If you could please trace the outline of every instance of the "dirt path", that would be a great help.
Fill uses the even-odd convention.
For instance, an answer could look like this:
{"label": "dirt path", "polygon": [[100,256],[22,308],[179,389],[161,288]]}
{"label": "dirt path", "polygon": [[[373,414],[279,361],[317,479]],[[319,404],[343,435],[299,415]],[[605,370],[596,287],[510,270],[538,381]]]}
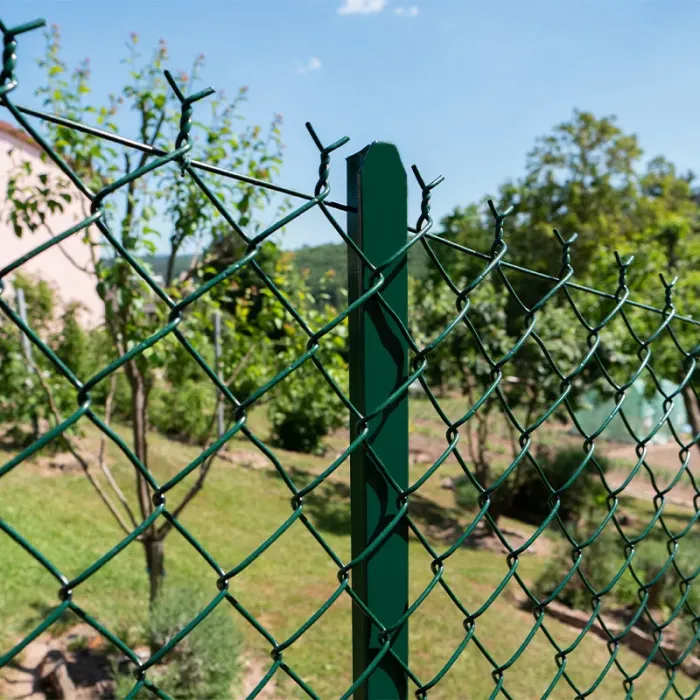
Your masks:
{"label": "dirt path", "polygon": [[[71,680],[75,685],[70,694],[69,700],[93,700],[97,698],[113,696],[113,681],[109,678],[107,658],[101,654],[87,655],[74,654],[68,651],[69,642],[78,637],[83,637],[99,643],[101,639],[91,627],[82,623],[57,639],[47,634],[42,635],[27,646],[19,656],[2,669],[0,677],[0,699],[5,700],[48,700],[42,685],[42,662],[52,653],[59,654],[65,659]],[[235,697],[243,699],[249,696],[268,670],[270,663],[244,652],[242,659],[243,675],[240,689]],[[262,700],[280,700],[277,684],[273,677],[256,697]]]}

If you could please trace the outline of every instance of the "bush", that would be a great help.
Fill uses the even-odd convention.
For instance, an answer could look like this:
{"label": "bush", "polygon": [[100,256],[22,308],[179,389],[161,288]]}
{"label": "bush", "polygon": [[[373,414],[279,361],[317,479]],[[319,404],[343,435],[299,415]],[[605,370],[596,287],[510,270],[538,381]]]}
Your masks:
{"label": "bush", "polygon": [[[551,494],[541,477],[530,463],[522,463],[518,473],[510,483],[504,485],[504,489],[510,489],[509,499],[504,512],[509,515],[531,524],[539,525],[551,511],[549,500]],[[561,501],[558,514],[565,523],[576,522],[586,513],[604,506],[606,493],[595,465],[591,459],[586,465],[571,485],[560,495]],[[565,485],[585,458],[585,453],[580,448],[566,447],[555,452],[551,450],[542,450],[537,456],[537,460],[548,482],[556,490]],[[610,463],[606,458],[596,455],[595,460],[604,473],[609,470]]]}
{"label": "bush", "polygon": [[[149,673],[149,677],[170,696],[179,700],[224,700],[235,696],[231,689],[240,677],[241,665],[241,637],[233,622],[227,608],[220,606],[197,626],[166,655],[164,664],[156,667]],[[165,589],[152,610],[147,631],[148,640],[152,648],[160,648],[182,630],[200,611],[199,597],[194,591],[178,589]],[[116,680],[116,697],[121,698],[126,696],[134,683],[133,676],[119,675]],[[138,695],[138,699],[154,697],[144,688]]]}
{"label": "bush", "polygon": [[462,477],[455,483],[455,501],[458,506],[467,510],[477,509],[479,506],[479,493],[477,489],[468,478]]}
{"label": "bush", "polygon": [[[479,501],[480,493],[470,480],[466,476],[460,478],[455,485],[455,499],[458,506],[467,510],[477,510],[481,508]],[[505,484],[490,494],[489,514],[495,519],[503,513],[509,493],[507,484]]]}
{"label": "bush", "polygon": [[[495,518],[501,515],[506,515],[531,524],[539,525],[552,512],[549,502],[550,492],[539,474],[530,463],[524,462],[491,496],[490,514]],[[560,495],[561,501],[558,514],[567,523],[576,522],[585,514],[604,505],[606,492],[600,481],[599,474],[590,460],[573,483]],[[586,455],[580,449],[567,447],[556,452],[542,449],[537,456],[538,462],[551,486],[555,489],[561,488],[581,464]],[[463,477],[457,483],[455,489],[455,499],[458,506],[467,509],[479,508],[479,492],[469,479]],[[605,473],[609,467],[609,460],[596,456],[596,461]]]}
{"label": "bush", "polygon": [[92,349],[99,331],[88,331],[80,324],[79,317],[81,310],[81,305],[76,303],[69,303],[60,318],[60,327],[58,331],[55,349],[56,354],[82,381],[86,380],[98,370],[99,354]]}
{"label": "bush", "polygon": [[169,386],[163,383],[158,383],[153,387],[149,408],[149,419],[153,428],[166,435],[183,441],[197,443],[202,442],[209,435],[216,404],[215,387],[211,382],[189,379],[176,386]]}
{"label": "bush", "polygon": [[[584,549],[580,571],[595,590],[604,589],[615,576],[624,562],[622,542],[617,532],[609,527],[590,545]],[[558,586],[573,565],[570,543],[564,542],[554,557],[550,559],[545,569],[535,583],[535,593],[539,596],[547,596]],[[575,574],[558,596],[559,601],[574,608],[585,610],[590,610],[591,595],[578,574]],[[637,586],[630,573],[625,573],[616,584],[609,596],[622,606],[633,604],[637,599]],[[587,539],[584,532],[574,531],[573,536],[578,542]]]}
{"label": "bush", "polygon": [[[618,573],[625,562],[622,538],[612,525],[608,525],[595,541],[584,549],[580,571],[594,590],[602,591]],[[664,534],[660,531],[652,531],[647,539],[638,544],[632,562],[635,573],[643,583],[653,581],[669,557]],[[558,586],[573,566],[570,543],[566,542],[561,547],[556,556],[551,559],[535,584],[534,592],[540,599],[549,596]],[[681,600],[680,579],[671,565],[664,575],[649,591],[648,608],[654,611],[661,610],[664,616],[669,616]],[[621,609],[636,610],[640,603],[638,585],[628,568],[605,597],[607,610],[614,609],[608,602],[613,601]],[[681,643],[688,643],[693,634],[691,609],[697,613],[700,608],[700,579],[696,579],[691,585],[685,605],[673,626],[673,632]],[[569,582],[558,594],[557,600],[573,608],[590,611],[592,595],[576,572]],[[681,543],[680,549],[675,561],[685,576],[691,576],[696,571],[698,539],[689,534]],[[573,536],[580,542],[586,539],[586,534],[578,531]],[[644,626],[644,618],[638,624]]]}
{"label": "bush", "polygon": [[[268,407],[268,415],[271,425],[271,438],[273,444],[288,450],[318,454],[323,452],[322,438],[346,422],[348,412],[321,372],[311,361],[309,359],[270,392]],[[348,387],[348,365],[347,322],[342,322],[323,338],[323,348],[316,356],[327,373],[346,395]],[[308,336],[298,328],[297,324],[284,324],[288,334],[277,346],[277,361],[289,366],[307,351]],[[321,328],[336,318],[337,312],[333,307],[325,306],[322,312],[316,310],[314,299],[304,291],[303,279],[297,295],[297,309],[312,327]]]}
{"label": "bush", "polygon": [[[56,421],[45,391],[50,392],[58,411],[65,417],[75,410],[76,392],[50,360],[30,342],[31,364],[27,359],[22,330],[4,315],[0,315],[0,423],[2,438],[20,448],[39,438],[37,437]],[[16,274],[13,280],[12,294],[7,300],[14,308],[17,304],[17,292],[20,288],[24,292],[27,324],[82,380],[88,372],[86,361],[89,349],[89,334],[80,327],[77,321],[79,305],[69,305],[63,313],[59,313],[61,304],[55,289],[45,281]],[[44,448],[48,453],[62,448],[64,443],[61,438],[55,438]],[[78,426],[69,428],[71,435],[79,432]]]}
{"label": "bush", "polygon": [[282,382],[268,403],[268,413],[271,424],[272,442],[276,446],[293,451],[318,454],[323,452],[322,439],[332,430],[341,426],[346,418],[347,412],[323,377],[313,365],[307,363]]}

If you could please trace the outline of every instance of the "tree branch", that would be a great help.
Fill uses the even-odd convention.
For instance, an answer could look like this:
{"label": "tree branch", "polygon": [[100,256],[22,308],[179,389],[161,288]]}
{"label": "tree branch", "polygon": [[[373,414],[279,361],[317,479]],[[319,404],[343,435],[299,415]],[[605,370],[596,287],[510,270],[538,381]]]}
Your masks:
{"label": "tree branch", "polygon": [[[130,534],[131,530],[103,488],[91,473],[89,462],[83,456],[72,438],[64,432],[61,436],[66,443],[70,452],[80,464],[89,481],[125,533]],[[51,412],[57,425],[64,421],[57,406],[50,388],[41,374],[37,366],[30,360],[29,365],[37,377],[42,389],[46,395]]]}
{"label": "tree branch", "polygon": [[[68,261],[68,262],[79,271],[88,274],[94,274],[94,271],[80,265],[75,260],[65,249],[62,242],[55,245]],[[43,224],[50,237],[55,238],[56,236],[51,226],[44,220]]]}
{"label": "tree branch", "polygon": [[[172,513],[172,518],[176,519],[202,488],[215,458],[218,454],[220,450],[216,450],[203,464],[196,481]],[[173,527],[172,523],[168,519],[157,529],[157,539],[164,539]]]}
{"label": "tree branch", "polygon": [[[166,116],[165,107],[161,112],[160,116],[153,133],[150,139],[146,140],[145,124],[142,131],[143,140],[153,147],[157,139],[160,136],[161,130]],[[143,167],[151,154],[147,151],[143,151],[139,163],[139,168]]]}
{"label": "tree branch", "polygon": [[[126,511],[134,528],[139,527],[131,508],[124,494],[112,474],[105,460],[106,437],[104,433],[101,434],[98,463],[108,482]],[[116,383],[117,377],[113,374],[110,381],[110,388],[105,405],[105,414],[103,422],[107,425],[110,425],[114,395],[116,391]]]}
{"label": "tree branch", "polygon": [[[193,499],[202,488],[215,458],[217,457],[224,445],[214,452],[203,464],[198,477],[193,485],[172,513],[172,517],[176,518]],[[259,344],[259,342],[252,345],[238,364],[224,384],[228,387],[233,383],[244,367],[253,355]],[[169,521],[165,521],[158,530],[158,538],[162,539],[166,537],[173,525]],[[216,407],[208,428],[208,434],[210,435],[215,423],[216,413]],[[222,399],[220,391],[217,394],[217,407]]]}

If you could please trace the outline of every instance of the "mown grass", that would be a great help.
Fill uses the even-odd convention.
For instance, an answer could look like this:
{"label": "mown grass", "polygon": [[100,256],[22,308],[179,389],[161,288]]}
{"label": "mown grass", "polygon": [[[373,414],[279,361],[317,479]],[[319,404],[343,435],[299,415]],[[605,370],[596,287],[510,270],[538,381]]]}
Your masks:
{"label": "mown grass", "polygon": [[[25,463],[3,478],[0,484],[0,512],[3,518],[39,549],[69,578],[76,576],[124,536],[81,473],[53,475],[37,463]],[[182,515],[182,522],[226,570],[235,567],[291,514],[289,492],[272,467],[246,468],[220,460],[215,464],[204,491]],[[298,520],[272,547],[230,583],[231,592],[280,642],[290,636],[337,589],[336,566]],[[147,584],[142,546],[135,542],[75,590],[74,600],[98,620],[121,635],[138,640],[140,626],[147,616]],[[338,697],[351,683],[351,609],[348,597],[343,595],[327,613],[283,655],[288,663],[322,697]],[[55,580],[8,537],[0,537],[0,620],[0,652],[4,652],[24,634],[31,630],[57,601]],[[424,682],[439,672],[464,637],[463,617],[438,585],[410,620],[411,669]],[[477,639],[501,665],[509,660],[526,638],[535,623],[531,614],[518,606],[523,596],[514,578],[477,623]],[[445,578],[470,611],[484,604],[508,571],[504,554],[462,548],[448,560]],[[350,552],[349,467],[346,463],[306,501],[306,513],[341,559],[347,562]],[[520,657],[505,672],[505,688],[515,698],[540,698],[556,673],[555,651],[540,629]],[[166,542],[166,586],[190,587],[204,606],[216,593],[215,578],[198,553],[175,531]],[[493,690],[492,668],[472,640],[439,685],[430,694],[431,698],[488,698]],[[467,522],[466,514],[455,509],[453,494],[439,485],[443,474],[457,474],[458,466],[449,462],[423,486],[413,514],[439,550],[448,546],[439,536],[440,528],[453,520]],[[567,660],[567,669],[582,690],[593,684],[610,659],[604,642],[589,634]],[[150,468],[161,482],[195,457],[198,449],[151,435]],[[336,437],[324,458],[277,451],[283,464],[300,484],[321,471],[342,447],[343,438]],[[410,540],[410,596],[414,600],[431,580],[430,558],[416,539]],[[666,687],[665,673],[652,664],[634,684],[634,698],[660,698]],[[269,644],[231,608],[220,608],[216,614],[230,615],[244,632],[247,651],[261,659],[269,658]],[[117,479],[127,494],[133,494],[133,469],[113,446],[107,454]],[[531,584],[545,566],[547,555],[522,555],[517,570],[523,580]],[[594,697],[625,697],[620,672],[612,666]],[[549,619],[546,627],[562,646],[573,642],[579,632]],[[624,648],[617,657],[632,674],[645,660]],[[550,698],[570,698],[575,694],[563,679]],[[296,691],[277,674],[279,697],[296,696]],[[196,476],[192,475],[167,498],[172,504]],[[678,682],[685,693],[691,693],[696,682],[682,676]],[[531,527],[505,520],[503,524],[529,534]],[[255,449],[236,439],[231,449]],[[425,465],[412,465],[412,478],[422,473]]]}

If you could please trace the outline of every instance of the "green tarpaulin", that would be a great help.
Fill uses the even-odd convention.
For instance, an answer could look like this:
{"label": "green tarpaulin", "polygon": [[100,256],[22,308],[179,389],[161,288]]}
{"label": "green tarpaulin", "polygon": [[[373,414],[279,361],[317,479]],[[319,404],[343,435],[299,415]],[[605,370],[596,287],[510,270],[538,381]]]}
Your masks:
{"label": "green tarpaulin", "polygon": [[[653,393],[649,393],[649,385],[645,385],[641,380],[637,380],[627,392],[621,408],[632,430],[640,440],[646,438],[664,416],[664,398],[656,388]],[[586,393],[580,407],[576,412],[576,416],[582,429],[589,434],[596,432],[614,409],[615,403],[613,399],[604,397],[598,392],[593,390]],[[632,443],[637,442],[628,430],[622,417],[618,413],[603,432],[601,438],[612,441]],[[684,433],[691,432],[682,396],[678,395],[674,399],[670,418],[675,430]],[[673,438],[669,425],[665,422],[651,440],[656,443],[665,443]],[[678,388],[669,380],[660,380],[661,387],[668,396]]]}

